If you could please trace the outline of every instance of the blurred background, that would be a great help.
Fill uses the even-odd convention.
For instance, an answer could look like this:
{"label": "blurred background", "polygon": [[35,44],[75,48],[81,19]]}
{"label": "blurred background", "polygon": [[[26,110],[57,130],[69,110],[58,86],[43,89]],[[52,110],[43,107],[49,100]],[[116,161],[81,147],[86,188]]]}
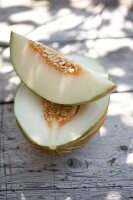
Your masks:
{"label": "blurred background", "polygon": [[117,92],[132,91],[133,87],[132,81],[133,75],[132,65],[133,61],[133,19],[133,0],[41,0],[12,0],[8,1],[4,0],[0,0],[0,102],[8,102],[12,101],[17,87],[20,81],[13,70],[9,58],[9,47],[10,31],[12,30],[23,35],[27,36],[32,39],[46,44],[64,53],[69,53],[73,52],[77,53],[81,53],[97,59],[106,67],[115,83],[118,84]]}

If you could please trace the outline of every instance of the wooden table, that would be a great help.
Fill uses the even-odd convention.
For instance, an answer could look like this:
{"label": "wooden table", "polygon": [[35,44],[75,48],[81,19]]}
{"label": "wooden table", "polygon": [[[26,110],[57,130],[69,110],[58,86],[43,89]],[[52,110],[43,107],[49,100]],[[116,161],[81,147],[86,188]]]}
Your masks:
{"label": "wooden table", "polygon": [[[71,0],[71,1],[64,0],[42,1],[31,2],[27,0],[12,0],[8,1],[0,0],[0,9],[0,168],[0,200],[84,200],[132,200],[133,198],[133,39],[133,12],[128,10],[124,6],[116,7],[106,7],[102,4],[94,5],[90,5],[90,1]],[[43,153],[33,148],[21,135],[16,123],[13,108],[13,101],[16,90],[20,82],[11,65],[9,58],[9,35],[11,29],[24,35],[28,35],[31,38],[43,42],[52,47],[59,50],[63,53],[82,53],[86,55],[97,59],[106,67],[110,74],[112,79],[118,86],[116,90],[111,96],[111,102],[109,108],[108,116],[103,126],[97,134],[81,148],[67,155],[52,155]]]}

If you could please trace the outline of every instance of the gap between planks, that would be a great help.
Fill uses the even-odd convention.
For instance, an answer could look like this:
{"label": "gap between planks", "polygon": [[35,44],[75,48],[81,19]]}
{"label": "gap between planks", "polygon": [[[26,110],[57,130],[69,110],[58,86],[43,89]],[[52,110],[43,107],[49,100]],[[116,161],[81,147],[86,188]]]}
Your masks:
{"label": "gap between planks", "polygon": [[[79,189],[79,187],[77,187],[67,188],[69,187],[65,188],[66,187],[58,188],[57,186],[53,186],[53,187],[38,188],[32,188],[24,189],[26,188],[20,189],[16,189],[18,188],[12,189],[1,189],[0,192],[9,191],[14,191],[12,190],[19,191],[30,191],[34,190],[38,191],[42,191],[47,190],[45,191],[49,190],[53,190],[54,191],[60,189],[64,189],[69,190],[67,189],[71,190],[75,189]],[[105,187],[99,186],[97,187],[100,189],[120,189],[118,188],[123,189],[133,188],[132,186],[105,186],[107,187],[103,186]],[[86,187],[87,186],[83,187],[80,187],[80,189],[96,189],[96,187],[91,187],[93,186]]]}

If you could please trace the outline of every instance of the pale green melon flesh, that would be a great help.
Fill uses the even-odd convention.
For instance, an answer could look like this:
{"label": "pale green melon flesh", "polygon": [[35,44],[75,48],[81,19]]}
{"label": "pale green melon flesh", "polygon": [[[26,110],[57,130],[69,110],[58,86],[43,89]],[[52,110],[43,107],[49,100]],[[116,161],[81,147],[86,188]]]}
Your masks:
{"label": "pale green melon flesh", "polygon": [[65,55],[72,60],[74,60],[78,63],[80,63],[87,69],[93,71],[97,73],[101,76],[107,79],[109,79],[109,77],[108,73],[105,69],[100,63],[95,60],[91,58],[88,58],[88,57],[81,54],[76,54],[73,53]]}
{"label": "pale green melon flesh", "polygon": [[34,52],[30,49],[28,45],[29,41],[28,39],[17,34],[12,32],[11,36],[10,47],[11,60],[14,67],[17,73],[24,83],[31,89],[39,95],[46,99],[50,100],[49,101],[61,104],[78,104],[95,100],[100,98],[111,92],[115,86],[110,80],[107,80],[107,73],[103,76],[96,68],[96,63],[90,59],[86,58],[85,60],[81,55],[78,61],[76,56],[73,56],[73,60],[77,61],[82,66],[83,73],[76,75],[67,75],[59,72],[54,69],[49,67],[47,63],[43,59],[43,62],[39,54]]}
{"label": "pale green melon flesh", "polygon": [[51,149],[56,149],[59,145],[64,145],[77,139],[81,137],[95,125],[100,119],[103,114],[107,109],[109,101],[109,95],[106,96],[97,101],[83,105],[81,105],[79,110],[77,114],[69,121],[64,124],[65,125],[59,126],[55,121],[55,123],[51,128],[46,121],[43,116],[43,111],[41,101],[42,103],[42,98],[34,93],[33,91],[28,88],[23,84],[22,84],[18,90],[15,100],[15,113],[17,120],[19,123],[22,129],[26,135],[29,139],[30,140],[37,145],[42,147],[46,146],[50,148]]}

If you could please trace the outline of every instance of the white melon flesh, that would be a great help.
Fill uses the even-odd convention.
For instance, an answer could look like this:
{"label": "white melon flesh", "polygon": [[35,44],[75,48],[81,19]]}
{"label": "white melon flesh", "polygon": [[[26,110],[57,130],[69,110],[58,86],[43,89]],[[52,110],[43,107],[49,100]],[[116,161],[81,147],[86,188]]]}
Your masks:
{"label": "white melon flesh", "polygon": [[[43,99],[23,84],[22,84],[18,90],[15,100],[15,114],[18,122],[25,135],[30,141],[38,146],[43,147],[47,147],[50,149],[55,149],[59,147],[57,146],[65,145],[76,140],[77,140],[83,136],[87,131],[88,135],[90,130],[93,131],[93,128],[95,131],[96,126],[94,126],[98,123],[100,124],[103,116],[107,110],[109,101],[109,95],[106,96],[97,101],[83,105],[80,105],[77,112],[70,120],[71,121],[65,121],[67,122],[61,125],[60,125],[59,121],[54,119],[52,122],[52,125],[49,125],[45,117],[44,116],[44,111],[42,101],[45,99]],[[73,106],[68,106],[71,107],[75,107]]]}
{"label": "white melon flesh", "polygon": [[30,40],[13,32],[11,33],[10,50],[11,61],[17,73],[24,83],[31,89],[40,96],[52,102],[60,104],[78,104],[86,102],[90,102],[108,94],[115,88],[115,84],[108,80],[106,75],[103,76],[95,66],[97,64],[90,59],[82,59],[82,56],[77,58],[76,56],[72,58],[71,56],[67,58],[63,56],[54,50],[46,46]]}

